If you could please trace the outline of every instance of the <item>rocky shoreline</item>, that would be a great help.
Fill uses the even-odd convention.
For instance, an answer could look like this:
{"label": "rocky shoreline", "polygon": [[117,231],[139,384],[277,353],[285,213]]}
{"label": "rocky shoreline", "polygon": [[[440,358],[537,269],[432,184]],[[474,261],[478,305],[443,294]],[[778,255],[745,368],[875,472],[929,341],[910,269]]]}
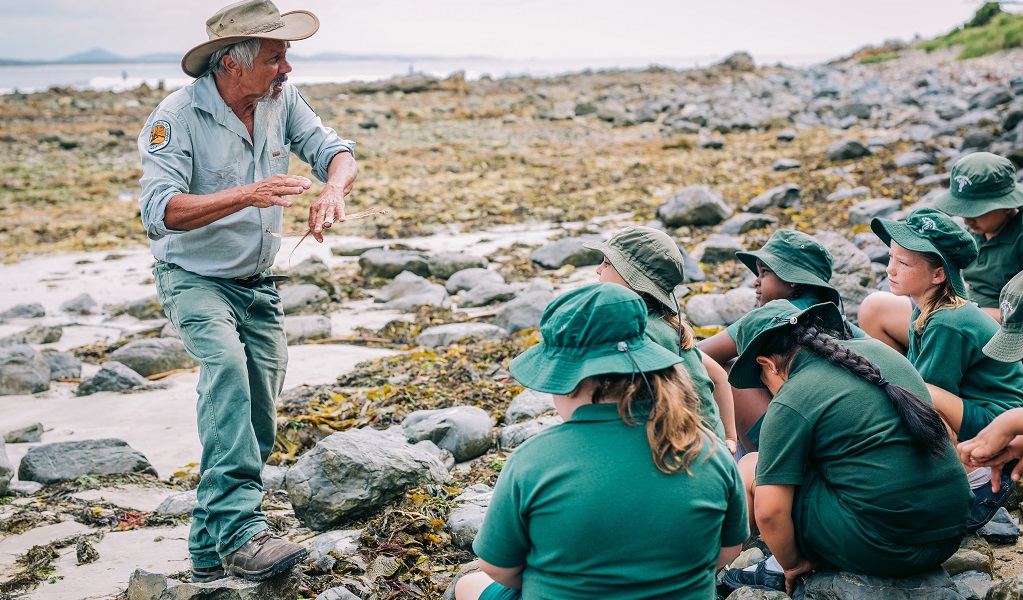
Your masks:
{"label": "rocky shoreline", "polygon": [[[897,59],[869,65],[852,60],[800,70],[757,66],[742,54],[705,70],[588,73],[547,79],[439,80],[416,76],[371,84],[312,86],[302,91],[326,122],[359,141],[360,177],[350,210],[379,206],[389,215],[345,224],[320,247],[308,240],[289,260],[287,243],[276,268],[292,277],[282,288],[293,371],[280,405],[278,445],[266,472],[266,508],[273,526],[310,546],[311,558],[290,576],[265,584],[190,584],[181,541],[196,480],[190,435],[168,461],[156,428],[134,438],[129,425],[118,435],[84,435],[61,419],[62,406],[147,406],[172,399],[177,413],[192,410],[195,369],[155,303],[134,198],[138,170],[133,135],[164,91],[143,89],[116,94],[59,91],[0,99],[0,120],[10,152],[0,159],[5,217],[0,229],[1,272],[25,285],[0,295],[0,399],[16,409],[1,417],[9,460],[0,460],[0,534],[0,598],[27,592],[33,597],[191,598],[222,589],[223,597],[439,598],[472,557],[469,547],[506,454],[530,436],[558,422],[549,397],[524,391],[506,372],[508,360],[535,342],[540,313],[554,295],[593,281],[600,255],[581,246],[633,222],[661,227],[674,237],[687,257],[687,280],[679,290],[688,316],[703,337],[736,320],[752,307],[751,275],[734,258],[734,250],[759,246],[777,226],[814,233],[836,256],[834,279],[852,319],[861,298],[883,286],[885,251],[866,225],[873,216],[895,216],[929,202],[949,181],[949,168],[958,156],[977,149],[997,152],[1023,165],[1023,52],[1011,51],[968,61],[953,61],[954,52],[906,51]],[[1014,497],[998,523],[968,540],[943,571],[924,581],[843,581],[844,597],[868,597],[879,588],[947,598],[1023,598],[1023,547],[1018,542],[1019,497]],[[114,541],[138,532],[168,556],[160,562],[116,556]],[[79,593],[73,581],[107,561],[116,572],[105,590]],[[806,585],[805,598],[820,598],[837,583],[823,579]],[[301,209],[289,213],[287,229],[302,228]],[[769,598],[768,593],[739,590],[731,598]]]}

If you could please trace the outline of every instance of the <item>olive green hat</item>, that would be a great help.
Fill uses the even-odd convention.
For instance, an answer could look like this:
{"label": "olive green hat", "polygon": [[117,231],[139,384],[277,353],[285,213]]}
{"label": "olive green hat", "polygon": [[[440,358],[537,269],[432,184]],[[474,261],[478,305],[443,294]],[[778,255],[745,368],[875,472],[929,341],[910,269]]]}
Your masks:
{"label": "olive green hat", "polygon": [[948,214],[969,218],[973,218],[998,209],[1009,209],[1023,206],[1023,188],[1016,181],[1016,169],[1009,159],[987,152],[978,152],[966,156],[957,161],[951,170],[950,189],[935,199],[935,207]]}
{"label": "olive green hat", "polygon": [[765,387],[761,379],[761,370],[756,360],[761,350],[782,328],[792,326],[815,319],[825,331],[842,331],[844,324],[843,318],[836,304],[829,302],[820,303],[801,310],[787,300],[774,300],[748,313],[740,320],[736,335],[736,346],[739,354],[731,369],[728,379],[730,384],[736,388],[760,388]]}
{"label": "olive green hat", "polygon": [[683,257],[678,247],[668,235],[661,231],[647,227],[631,226],[620,231],[606,242],[595,242],[583,243],[584,247],[602,252],[606,258],[626,283],[635,291],[648,294],[665,306],[673,313],[678,313],[678,304],[672,295],[673,289],[684,281]]}
{"label": "olive green hat", "polygon": [[778,229],[760,250],[752,252],[738,251],[735,256],[754,273],[758,275],[757,260],[763,263],[785,283],[809,285],[821,288],[822,298],[839,305],[841,301],[840,293],[828,282],[832,274],[833,260],[832,255],[819,241],[804,233],[788,229]]}
{"label": "olive green hat", "polygon": [[1023,271],[1011,279],[1003,288],[1000,294],[1000,308],[1001,326],[989,342],[983,347],[983,351],[987,356],[1003,362],[1016,362],[1023,359]]}
{"label": "olive green hat", "polygon": [[511,361],[509,368],[514,378],[529,389],[564,396],[575,390],[583,379],[597,375],[617,373],[643,373],[664,369],[681,362],[682,358],[645,337],[647,309],[642,299],[634,292],[620,285],[596,284],[575,290],[557,298],[545,309],[539,327],[544,341],[527,350]]}
{"label": "olive green hat", "polygon": [[911,211],[904,222],[880,218],[874,218],[871,222],[871,229],[889,248],[893,239],[902,247],[912,251],[935,254],[940,258],[948,281],[957,295],[963,298],[968,298],[967,291],[960,271],[973,262],[979,253],[976,242],[970,233],[944,213],[929,207]]}

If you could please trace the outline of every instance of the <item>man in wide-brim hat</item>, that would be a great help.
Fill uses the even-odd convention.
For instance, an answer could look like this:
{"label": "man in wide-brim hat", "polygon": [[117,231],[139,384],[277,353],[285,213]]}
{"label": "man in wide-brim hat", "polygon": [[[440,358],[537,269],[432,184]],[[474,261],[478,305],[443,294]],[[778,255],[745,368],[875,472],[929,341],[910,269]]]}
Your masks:
{"label": "man in wide-brim hat", "polygon": [[280,245],[284,208],[312,186],[309,179],[288,174],[290,153],[298,155],[325,185],[309,209],[309,233],[320,243],[324,227],[345,218],[344,201],[358,174],[351,143],[324,126],[296,88],[284,84],[291,69],[286,57],[291,41],[307,38],[318,30],[318,18],[306,11],[281,12],[270,0],[245,0],[222,9],[206,22],[208,40],[188,51],[182,61],[183,71],[197,80],[167,97],[150,116],[138,141],[143,170],[140,212],[157,262],[154,273],[159,299],[189,353],[201,363],[196,414],[202,450],[199,484],[189,539],[193,581],[210,581],[232,574],[259,581],[291,568],[307,555],[300,545],[270,535],[261,507],[263,496],[261,471],[275,443],[276,399],[282,390],[288,357],[280,298],[275,283],[286,278],[272,275],[270,269]]}

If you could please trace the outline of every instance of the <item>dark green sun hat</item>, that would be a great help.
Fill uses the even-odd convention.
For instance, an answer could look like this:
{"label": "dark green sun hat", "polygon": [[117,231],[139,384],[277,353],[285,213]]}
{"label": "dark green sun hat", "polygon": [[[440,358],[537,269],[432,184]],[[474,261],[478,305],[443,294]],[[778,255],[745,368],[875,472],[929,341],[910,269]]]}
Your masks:
{"label": "dark green sun hat", "polygon": [[522,353],[510,362],[510,373],[525,387],[539,392],[566,395],[575,390],[584,378],[604,374],[626,374],[661,370],[681,362],[682,358],[655,343],[644,335],[647,321],[647,306],[636,293],[622,286],[599,283],[575,290],[555,299],[545,310],[540,323],[543,341]]}
{"label": "dark green sun hat", "polygon": [[987,152],[977,152],[968,155],[957,161],[951,170],[950,189],[935,199],[935,207],[948,214],[968,218],[974,218],[998,209],[1009,209],[1023,206],[1023,188],[1016,181],[1016,169],[1009,159]]}
{"label": "dark green sun hat", "polygon": [[963,298],[968,298],[966,287],[962,277],[961,270],[973,262],[978,254],[978,248],[972,235],[945,213],[931,208],[921,208],[911,212],[903,222],[875,217],[871,222],[871,229],[889,248],[893,239],[902,247],[912,251],[935,254],[940,258],[948,281],[957,295]]}
{"label": "dark green sun hat", "polygon": [[1023,359],[1023,271],[1011,279],[1003,288],[1000,295],[1000,308],[1001,326],[992,338],[983,348],[983,352],[988,356],[1002,362],[1016,362]]}
{"label": "dark green sun hat", "polygon": [[824,330],[837,332],[843,329],[844,321],[837,305],[831,302],[824,302],[801,310],[787,300],[774,300],[748,313],[740,321],[736,336],[736,346],[739,354],[732,367],[728,379],[730,384],[736,388],[760,388],[765,387],[761,379],[761,369],[756,360],[765,344],[771,341],[777,332],[786,327],[794,326],[812,319],[817,321]]}
{"label": "dark green sun hat", "polygon": [[652,228],[637,226],[630,226],[617,233],[607,242],[584,242],[583,247],[600,251],[623,279],[633,290],[648,294],[665,306],[673,313],[677,313],[678,305],[671,295],[676,286],[682,283],[684,279],[683,257],[678,247],[666,233]]}
{"label": "dark green sun hat", "polygon": [[735,256],[754,273],[758,275],[757,260],[764,264],[785,283],[815,286],[821,288],[821,298],[839,305],[841,301],[840,293],[828,282],[832,275],[833,259],[831,254],[819,241],[804,233],[788,229],[778,229],[760,250],[752,252],[738,251]]}

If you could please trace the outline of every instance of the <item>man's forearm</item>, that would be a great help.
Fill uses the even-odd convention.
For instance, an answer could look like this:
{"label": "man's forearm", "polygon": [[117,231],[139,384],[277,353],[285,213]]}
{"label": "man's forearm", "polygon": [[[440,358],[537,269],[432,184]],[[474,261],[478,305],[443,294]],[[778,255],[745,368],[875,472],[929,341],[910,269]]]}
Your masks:
{"label": "man's forearm", "polygon": [[243,188],[236,187],[205,195],[179,194],[171,198],[167,204],[164,217],[164,222],[167,228],[182,231],[190,231],[203,227],[232,214],[248,206]]}

